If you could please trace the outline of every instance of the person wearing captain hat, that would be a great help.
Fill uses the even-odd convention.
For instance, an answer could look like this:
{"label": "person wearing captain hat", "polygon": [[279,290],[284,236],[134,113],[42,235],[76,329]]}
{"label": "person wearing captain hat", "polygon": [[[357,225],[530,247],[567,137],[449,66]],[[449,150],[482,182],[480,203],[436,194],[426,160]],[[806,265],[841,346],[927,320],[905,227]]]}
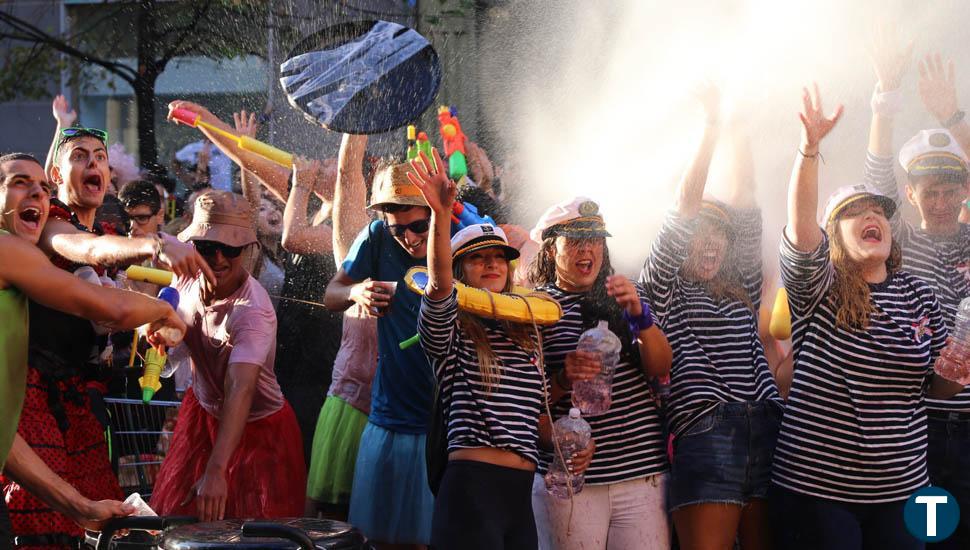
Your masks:
{"label": "person wearing captain hat", "polygon": [[182,402],[170,450],[160,468],[150,505],[161,514],[198,516],[203,522],[235,517],[285,517],[302,514],[306,478],[301,435],[294,411],[281,392],[274,372],[277,328],[276,313],[267,291],[246,271],[243,253],[256,244],[255,217],[245,197],[226,191],[209,191],[197,197],[191,224],[177,236],[184,242],[191,242],[215,274],[215,286],[211,289],[202,277],[178,280],[176,287],[181,298],[177,310],[188,327],[184,341],[191,358],[193,381]]}
{"label": "person wearing captain hat", "polygon": [[344,311],[356,303],[370,315],[378,317],[378,365],[373,379],[371,410],[360,440],[349,505],[349,522],[368,534],[369,538],[381,544],[426,545],[430,542],[434,498],[428,487],[424,453],[434,390],[434,374],[420,345],[401,349],[399,343],[413,337],[417,329],[420,296],[406,289],[402,279],[410,268],[426,264],[430,211],[419,190],[407,178],[412,169],[404,162],[380,168],[375,176],[369,209],[380,216],[360,233],[325,291],[325,305],[332,311]]}
{"label": "person wearing captain hat", "polygon": [[[503,230],[490,224],[474,224],[460,230],[448,241],[452,209],[458,189],[445,173],[432,170],[430,160],[423,156],[412,161],[414,172],[410,177],[432,210],[428,252],[429,278],[422,300],[418,324],[424,350],[434,369],[439,384],[438,397],[447,446],[447,463],[440,478],[431,480],[437,487],[431,534],[431,546],[443,549],[537,548],[537,538],[531,499],[532,479],[538,463],[539,420],[545,400],[545,374],[539,358],[539,333],[531,325],[484,319],[459,309],[455,279],[468,286],[498,293],[512,289],[510,262],[520,255],[509,243]],[[432,151],[438,167],[443,165],[436,151]]]}
{"label": "person wearing captain hat", "polygon": [[[794,353],[793,380],[773,458],[772,486],[769,493],[771,523],[777,548],[923,548],[898,520],[912,493],[928,485],[926,403],[930,398],[949,399],[964,387],[935,373],[933,364],[946,344],[947,330],[937,297],[925,280],[901,268],[900,246],[889,222],[897,210],[891,189],[873,184],[878,174],[891,179],[892,164],[873,174],[873,144],[883,141],[871,138],[865,184],[840,189],[828,200],[820,228],[817,217],[819,177],[819,144],[838,122],[841,107],[831,116],[825,116],[817,88],[803,94],[802,135],[788,193],[789,217],[781,244],[782,277],[792,312]],[[892,395],[892,414],[887,413],[887,396]]]}
{"label": "person wearing captain hat", "polygon": [[[920,215],[919,223],[913,224],[899,216],[893,220],[894,238],[901,247],[903,269],[930,285],[939,301],[945,324],[952,329],[961,300],[970,296],[970,226],[965,223],[968,173],[967,151],[970,144],[970,128],[959,105],[952,64],[948,70],[941,56],[935,55],[920,60],[919,85],[920,97],[927,113],[939,123],[939,127],[920,131],[902,146],[898,155],[898,162],[906,172],[905,197]],[[930,483],[950,491],[962,509],[970,509],[970,493],[964,489],[970,484],[970,457],[965,453],[953,453],[953,433],[965,433],[970,415],[970,390],[949,399],[926,399],[928,444],[927,459]],[[901,197],[893,172],[893,117],[899,109],[879,108],[894,102],[877,101],[878,96],[888,96],[892,93],[877,93],[873,102],[873,122],[865,168],[867,179],[900,204]],[[970,517],[965,516],[951,537],[940,548],[970,548]]]}
{"label": "person wearing captain hat", "polygon": [[[607,548],[607,537],[611,548],[668,548],[669,528],[664,506],[667,464],[659,410],[649,379],[668,375],[672,352],[649,307],[631,280],[613,273],[606,238],[611,237],[597,203],[583,196],[552,205],[540,218],[530,235],[541,247],[529,268],[531,283],[558,301],[564,311],[561,321],[543,330],[543,350],[551,380],[551,411],[555,420],[569,413],[573,382],[590,379],[601,371],[598,355],[575,350],[581,334],[604,319],[622,344],[612,383],[612,402],[608,411],[586,417],[592,428],[591,447],[572,456],[574,473],[585,472],[584,491],[574,496],[576,511],[582,510],[582,528],[571,527],[570,503],[548,494],[540,475],[533,486],[533,506],[540,535],[554,548]],[[543,466],[548,467],[553,455],[543,454]]]}

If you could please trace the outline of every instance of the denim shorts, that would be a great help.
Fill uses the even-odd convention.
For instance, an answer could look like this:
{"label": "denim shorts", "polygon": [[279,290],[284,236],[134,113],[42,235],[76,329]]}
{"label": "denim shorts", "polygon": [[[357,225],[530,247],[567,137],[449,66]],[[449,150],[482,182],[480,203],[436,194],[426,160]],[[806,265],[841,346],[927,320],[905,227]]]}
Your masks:
{"label": "denim shorts", "polygon": [[750,500],[766,498],[771,476],[771,463],[782,415],[780,404],[765,402],[750,402],[721,403],[700,418],[683,434],[674,439],[674,455],[668,487],[668,507],[671,512],[684,506],[706,503],[722,503],[744,505]]}

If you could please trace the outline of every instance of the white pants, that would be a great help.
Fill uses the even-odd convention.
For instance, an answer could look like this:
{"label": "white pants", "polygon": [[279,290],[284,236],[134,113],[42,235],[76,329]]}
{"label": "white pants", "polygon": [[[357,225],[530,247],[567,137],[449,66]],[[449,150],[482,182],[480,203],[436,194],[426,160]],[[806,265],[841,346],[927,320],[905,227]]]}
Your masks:
{"label": "white pants", "polygon": [[540,550],[670,550],[670,528],[665,503],[667,474],[605,485],[588,485],[573,498],[572,517],[570,521],[570,500],[553,497],[547,494],[542,476],[537,473],[533,487],[533,506],[538,534]]}

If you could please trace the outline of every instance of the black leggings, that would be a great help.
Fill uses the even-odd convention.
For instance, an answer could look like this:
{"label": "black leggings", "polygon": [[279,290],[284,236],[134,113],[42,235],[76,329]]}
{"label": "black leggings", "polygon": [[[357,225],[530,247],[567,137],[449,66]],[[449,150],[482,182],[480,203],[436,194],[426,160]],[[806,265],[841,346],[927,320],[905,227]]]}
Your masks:
{"label": "black leggings", "polygon": [[536,550],[538,543],[531,498],[534,473],[475,461],[456,460],[448,462],[434,506],[432,525],[431,545],[436,550]]}
{"label": "black leggings", "polygon": [[7,509],[5,504],[5,500],[2,494],[0,494],[0,550],[7,550],[13,548],[13,535],[12,528]]}

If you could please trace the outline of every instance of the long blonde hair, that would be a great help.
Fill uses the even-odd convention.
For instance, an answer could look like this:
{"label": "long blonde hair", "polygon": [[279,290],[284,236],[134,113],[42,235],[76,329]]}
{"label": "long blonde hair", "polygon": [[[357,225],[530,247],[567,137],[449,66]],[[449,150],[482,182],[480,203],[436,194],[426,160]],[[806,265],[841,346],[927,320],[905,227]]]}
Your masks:
{"label": "long blonde hair", "polygon": [[[480,373],[484,384],[486,393],[490,393],[492,389],[501,379],[500,362],[490,344],[484,325],[479,317],[459,309],[458,318],[458,325],[463,334],[473,341],[476,349]],[[509,337],[516,345],[528,352],[536,352],[538,343],[533,338],[534,332],[531,326],[507,321],[498,321],[502,326]],[[454,278],[461,281],[465,277],[460,261],[456,261],[453,266]],[[503,292],[510,292],[513,288],[511,269],[511,262],[509,262],[509,270]]]}
{"label": "long blonde hair", "polygon": [[[836,314],[836,327],[848,330],[866,330],[869,325],[869,316],[876,311],[871,301],[869,284],[863,279],[861,266],[849,257],[838,223],[839,216],[827,223],[826,231],[830,239],[830,259],[835,271],[834,279],[827,298]],[[891,275],[900,269],[902,263],[900,247],[894,238],[891,244],[890,253],[886,261],[887,273]]]}

